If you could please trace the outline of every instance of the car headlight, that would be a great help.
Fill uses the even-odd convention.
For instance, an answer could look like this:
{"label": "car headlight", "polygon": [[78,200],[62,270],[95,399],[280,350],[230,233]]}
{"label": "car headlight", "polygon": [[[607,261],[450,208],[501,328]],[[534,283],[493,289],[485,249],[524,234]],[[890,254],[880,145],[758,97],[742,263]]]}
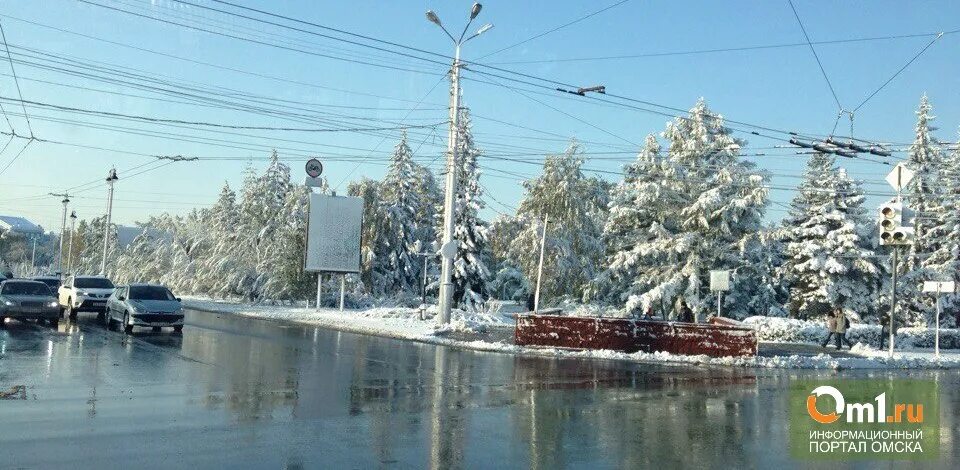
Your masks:
{"label": "car headlight", "polygon": [[4,300],[3,303],[3,305],[8,306],[13,306],[14,304],[13,302],[6,300]]}
{"label": "car headlight", "polygon": [[50,302],[46,305],[49,307],[58,307],[58,302],[54,301],[52,302]]}
{"label": "car headlight", "polygon": [[83,291],[78,291],[77,294],[79,296],[87,296],[88,294],[87,292]]}

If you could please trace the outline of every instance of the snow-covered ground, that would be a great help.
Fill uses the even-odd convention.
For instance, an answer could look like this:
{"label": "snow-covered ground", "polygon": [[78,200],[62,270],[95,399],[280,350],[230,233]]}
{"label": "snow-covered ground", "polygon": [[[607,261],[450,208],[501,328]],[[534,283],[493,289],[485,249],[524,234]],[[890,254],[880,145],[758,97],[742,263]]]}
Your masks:
{"label": "snow-covered ground", "polygon": [[[864,343],[858,343],[850,352],[854,357],[833,357],[827,354],[812,356],[789,355],[766,357],[739,357],[713,358],[706,356],[689,356],[666,353],[628,353],[606,350],[583,351],[563,349],[523,347],[511,343],[513,323],[508,314],[495,309],[489,312],[469,314],[455,310],[450,326],[439,328],[433,318],[436,313],[435,307],[426,311],[421,321],[419,309],[403,308],[377,308],[341,311],[334,309],[317,310],[310,308],[248,304],[189,298],[184,300],[186,307],[200,310],[299,323],[352,332],[477,350],[536,356],[596,358],[674,365],[691,365],[810,369],[960,369],[960,350],[944,350],[938,359],[931,350],[912,347],[909,351],[896,351],[892,358]],[[772,321],[751,318],[746,322],[757,328],[761,341],[807,342],[803,339],[822,338],[815,325],[794,320],[776,319]]]}

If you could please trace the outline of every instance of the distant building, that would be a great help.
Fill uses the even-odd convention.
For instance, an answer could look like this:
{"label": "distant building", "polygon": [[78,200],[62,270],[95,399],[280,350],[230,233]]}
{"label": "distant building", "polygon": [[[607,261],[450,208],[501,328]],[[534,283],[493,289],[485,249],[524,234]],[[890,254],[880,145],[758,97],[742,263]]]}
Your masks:
{"label": "distant building", "polygon": [[44,232],[40,226],[22,217],[12,216],[0,215],[0,233],[7,232],[32,236],[42,235]]}

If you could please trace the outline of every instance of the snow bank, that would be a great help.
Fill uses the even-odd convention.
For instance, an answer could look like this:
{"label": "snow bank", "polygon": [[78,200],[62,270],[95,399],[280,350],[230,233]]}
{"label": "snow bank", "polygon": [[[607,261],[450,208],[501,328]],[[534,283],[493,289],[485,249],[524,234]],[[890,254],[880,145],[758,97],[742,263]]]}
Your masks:
{"label": "snow bank", "polygon": [[[714,358],[705,355],[689,356],[661,352],[651,353],[640,352],[628,353],[606,350],[575,350],[556,348],[522,347],[507,341],[483,340],[483,333],[492,330],[509,333],[513,328],[513,323],[505,320],[496,309],[484,312],[453,311],[451,325],[440,327],[435,323],[436,307],[427,308],[421,321],[419,308],[373,308],[357,311],[341,311],[334,309],[317,310],[305,308],[229,303],[191,298],[184,301],[186,308],[274,320],[288,321],[345,331],[483,351],[532,356],[606,359],[669,365],[688,365],[759,368],[818,369],[836,370],[853,369],[960,369],[960,352],[945,353],[938,358],[928,351],[897,352],[892,358],[862,343],[850,351],[860,357],[834,357],[824,354],[813,356],[736,357]],[[820,338],[814,322],[761,317],[752,317],[745,321],[768,338]]]}
{"label": "snow bank", "polygon": [[[743,322],[757,330],[759,340],[767,342],[785,342],[819,344],[827,337],[828,331],[824,323],[820,322],[793,319],[758,316],[747,317]],[[905,327],[898,329],[895,342],[897,349],[933,348],[935,337],[935,329]],[[878,347],[881,330],[880,325],[854,324],[847,330],[846,337],[854,344],[861,343]],[[960,329],[940,329],[940,349],[960,349]]]}

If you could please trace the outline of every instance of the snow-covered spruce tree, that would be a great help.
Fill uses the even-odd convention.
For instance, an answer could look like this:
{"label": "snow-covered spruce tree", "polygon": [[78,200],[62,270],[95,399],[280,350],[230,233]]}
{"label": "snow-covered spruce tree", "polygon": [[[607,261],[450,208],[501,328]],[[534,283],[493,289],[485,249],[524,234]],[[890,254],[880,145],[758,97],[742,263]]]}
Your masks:
{"label": "snow-covered spruce tree", "polygon": [[730,302],[740,292],[753,290],[753,286],[742,286],[737,270],[751,266],[752,261],[741,256],[745,238],[754,237],[762,228],[761,221],[768,201],[767,176],[739,157],[741,144],[723,124],[722,117],[711,112],[701,98],[685,118],[678,118],[668,124],[663,136],[670,144],[665,160],[652,182],[641,186],[639,204],[654,195],[659,202],[650,206],[662,210],[652,214],[653,222],[647,229],[615,236],[614,246],[621,244],[630,251],[623,257],[642,284],[629,286],[636,294],[629,295],[625,303],[628,311],[637,311],[648,305],[672,313],[674,302],[681,297],[701,317],[715,310],[715,298],[709,291],[709,270],[733,269],[732,291],[725,303],[725,315],[740,317],[750,314],[765,314],[768,306],[750,302]]}
{"label": "snow-covered spruce tree", "polygon": [[443,194],[432,171],[424,165],[412,162],[414,178],[413,191],[420,206],[414,208],[414,218],[417,229],[416,240],[420,243],[419,251],[433,251],[433,244],[438,237],[435,224],[438,209],[442,204]]}
{"label": "snow-covered spruce tree", "polygon": [[[958,141],[956,148],[943,159],[940,174],[942,200],[940,210],[941,216],[936,226],[931,229],[931,235],[937,238],[938,246],[932,255],[925,261],[928,268],[938,280],[949,280],[960,281],[960,141]],[[942,325],[953,326],[960,326],[960,314],[951,315],[944,313],[941,319]],[[948,296],[943,299],[945,311],[952,310],[956,312],[958,308],[958,300],[956,296]]]}
{"label": "snow-covered spruce tree", "polygon": [[920,287],[924,281],[937,278],[934,261],[932,256],[939,248],[939,232],[943,232],[946,228],[937,229],[945,220],[943,195],[942,191],[944,182],[940,172],[943,165],[943,160],[940,150],[940,143],[933,135],[932,121],[935,117],[931,113],[932,107],[925,94],[921,99],[916,115],[915,139],[908,151],[907,166],[916,173],[904,190],[904,204],[915,212],[915,242],[901,256],[902,295],[906,325],[925,325],[931,322],[935,313],[933,296],[922,294]]}
{"label": "snow-covered spruce tree", "polygon": [[416,254],[422,245],[417,238],[420,229],[416,223],[417,216],[423,213],[424,201],[419,200],[420,193],[415,190],[416,180],[420,175],[414,169],[412,153],[404,133],[394,150],[390,166],[380,185],[379,201],[382,217],[373,248],[374,253],[372,277],[375,295],[395,296],[416,293],[420,284],[420,265]]}
{"label": "snow-covered spruce tree", "polygon": [[784,222],[784,261],[780,269],[782,278],[789,286],[790,298],[789,309],[792,317],[811,318],[825,315],[838,306],[865,316],[873,313],[880,284],[881,270],[875,261],[873,247],[873,237],[868,232],[872,224],[863,206],[864,196],[860,183],[851,179],[844,170],[838,168],[832,155],[817,153],[810,158],[804,180],[791,204],[790,212]]}
{"label": "snow-covered spruce tree", "polygon": [[364,202],[363,217],[363,224],[361,236],[361,280],[368,292],[373,292],[373,268],[375,257],[374,248],[383,219],[379,202],[380,182],[365,177],[360,180],[349,184],[347,191],[350,196],[362,198]]}
{"label": "snow-covered spruce tree", "polygon": [[[477,159],[483,154],[473,141],[469,111],[463,107],[459,120],[458,135],[458,165],[455,170],[458,183],[455,197],[454,238],[458,243],[458,249],[454,259],[453,279],[454,287],[454,304],[469,308],[478,308],[489,298],[487,284],[490,274],[487,266],[491,257],[488,242],[488,224],[480,218],[479,211],[484,207],[482,187],[479,182],[480,172]],[[442,209],[438,218],[439,227],[436,232],[439,240],[443,238]]]}
{"label": "snow-covered spruce tree", "polygon": [[508,258],[519,266],[532,285],[536,280],[545,217],[549,218],[546,235],[546,249],[544,255],[544,274],[540,290],[542,299],[582,298],[584,286],[596,275],[603,260],[604,248],[602,237],[607,211],[607,188],[598,178],[585,176],[581,170],[583,159],[581,147],[573,141],[563,154],[546,156],[541,176],[522,182],[525,192],[516,214],[523,227],[509,245]]}
{"label": "snow-covered spruce tree", "polygon": [[653,286],[650,280],[640,276],[640,249],[657,234],[650,229],[663,225],[670,214],[668,202],[678,200],[679,196],[666,194],[670,188],[663,184],[666,176],[676,174],[669,162],[661,155],[661,146],[653,134],[646,136],[644,148],[634,161],[624,167],[624,179],[609,191],[609,213],[602,231],[606,247],[606,269],[591,281],[585,292],[585,300],[598,300],[621,306],[632,297],[637,298]]}
{"label": "snow-covered spruce tree", "polygon": [[276,263],[276,242],[277,231],[284,221],[282,215],[288,192],[291,188],[289,167],[281,162],[275,150],[263,175],[257,176],[250,168],[245,179],[242,192],[243,196],[240,208],[241,219],[240,232],[241,252],[245,255],[244,263],[255,268],[255,278],[244,278],[238,287],[250,300],[262,298],[263,288],[272,272],[271,267]]}
{"label": "snow-covered spruce tree", "polygon": [[229,185],[225,183],[215,204],[205,211],[204,215],[207,225],[206,234],[210,244],[205,257],[200,262],[201,268],[198,273],[205,295],[221,298],[235,296],[242,293],[236,288],[249,271],[249,267],[244,265],[242,252],[238,252],[240,223],[240,209],[236,199],[236,194]]}
{"label": "snow-covered spruce tree", "polygon": [[[287,193],[283,209],[279,215],[281,219],[273,245],[270,249],[274,261],[271,266],[271,275],[264,287],[264,295],[271,299],[283,300],[308,299],[315,290],[316,275],[304,272],[304,257],[306,249],[306,235],[309,199],[312,189],[302,185],[293,185]],[[325,179],[320,191],[327,192]]]}

